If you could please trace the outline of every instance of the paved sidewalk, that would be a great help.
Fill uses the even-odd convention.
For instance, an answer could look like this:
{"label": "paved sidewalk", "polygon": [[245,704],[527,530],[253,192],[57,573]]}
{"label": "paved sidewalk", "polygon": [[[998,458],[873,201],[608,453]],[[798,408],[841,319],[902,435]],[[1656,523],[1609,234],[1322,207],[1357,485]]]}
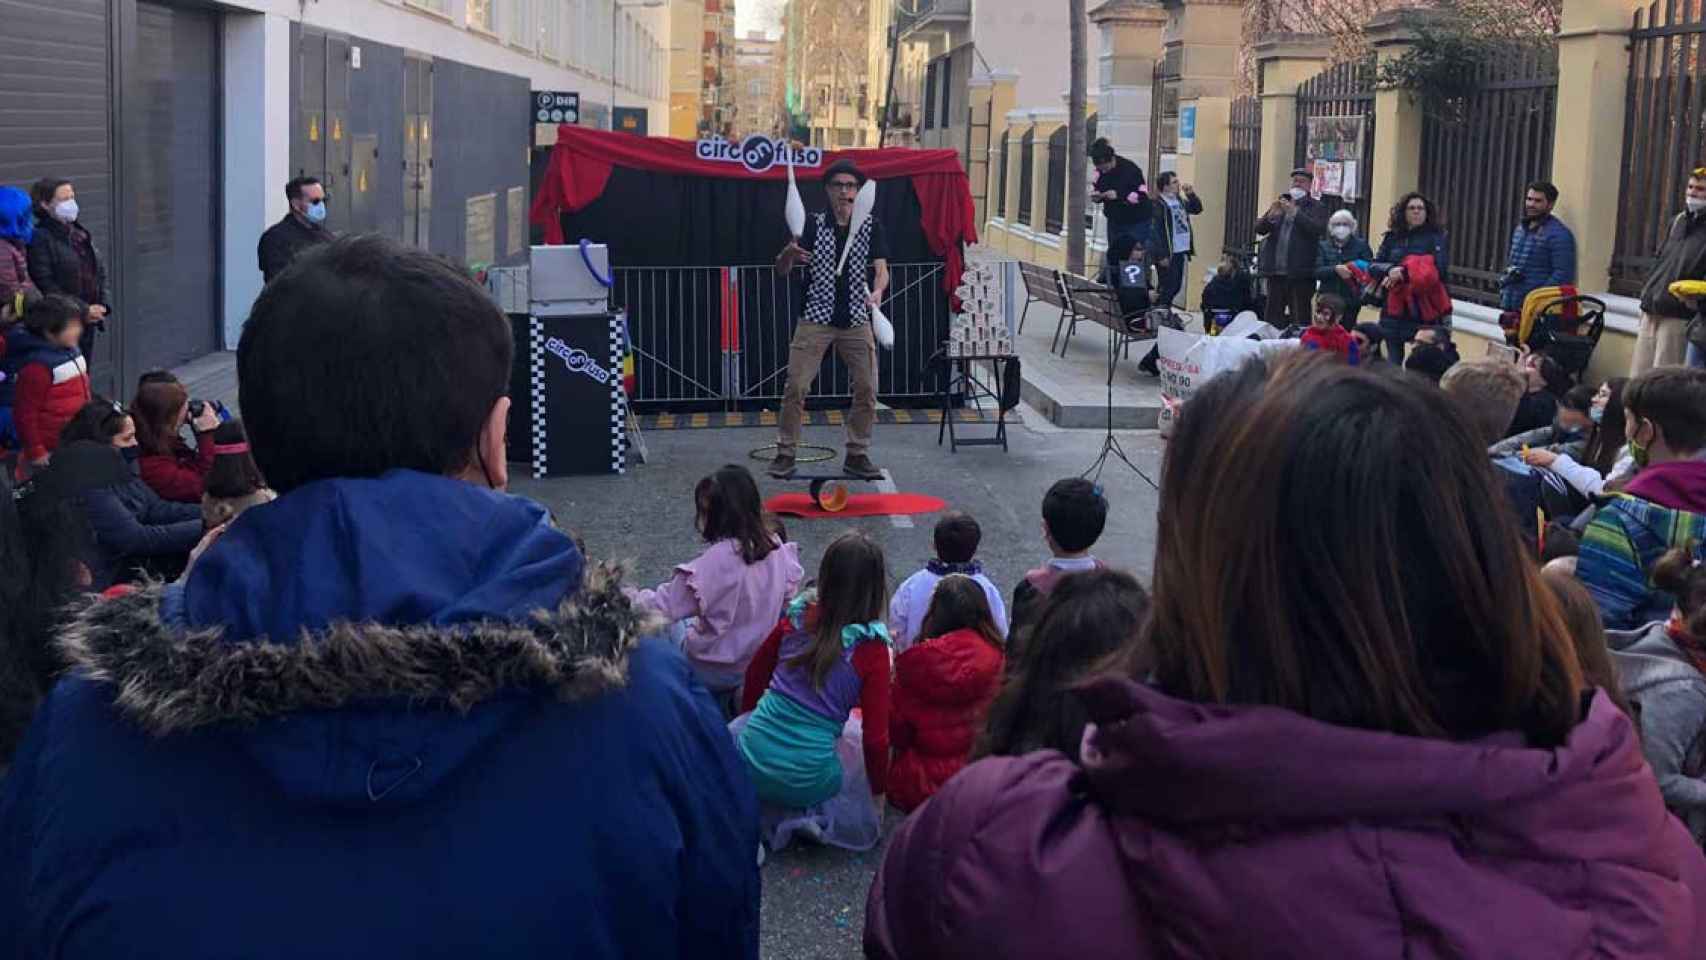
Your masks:
{"label": "paved sidewalk", "polygon": [[[1059,310],[1041,302],[1032,304],[1016,343],[1023,364],[1023,399],[1055,425],[1066,428],[1101,429],[1107,426],[1108,406],[1107,330],[1090,322],[1081,322],[1062,355],[1050,349],[1060,317]],[[1154,429],[1161,408],[1159,379],[1137,369],[1148,346],[1133,343],[1128,360],[1123,351],[1115,366],[1112,399],[1113,422],[1116,429]],[[1067,339],[1063,328],[1060,339]]]}

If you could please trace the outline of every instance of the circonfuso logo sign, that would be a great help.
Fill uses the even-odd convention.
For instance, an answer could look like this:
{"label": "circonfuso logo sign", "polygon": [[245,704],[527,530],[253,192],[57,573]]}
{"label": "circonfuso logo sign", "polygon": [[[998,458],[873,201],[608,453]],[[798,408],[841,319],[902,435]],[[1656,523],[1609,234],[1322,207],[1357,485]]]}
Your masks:
{"label": "circonfuso logo sign", "polygon": [[[786,141],[755,134],[747,137],[737,143],[719,138],[697,141],[696,156],[702,160],[742,164],[749,172],[762,173],[779,164],[786,165],[791,147]],[[800,167],[816,167],[822,164],[823,152],[819,147],[792,148],[791,154],[794,165]]]}

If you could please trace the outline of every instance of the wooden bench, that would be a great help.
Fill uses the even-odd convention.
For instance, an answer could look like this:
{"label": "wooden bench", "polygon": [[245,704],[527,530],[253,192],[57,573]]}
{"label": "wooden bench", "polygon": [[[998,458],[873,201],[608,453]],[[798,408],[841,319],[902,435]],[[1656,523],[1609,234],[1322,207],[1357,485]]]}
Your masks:
{"label": "wooden bench", "polygon": [[[1129,320],[1124,316],[1115,293],[1111,288],[1073,275],[1062,274],[1063,288],[1075,326],[1077,321],[1086,321],[1102,326],[1116,336],[1115,349],[1124,351],[1129,357],[1129,346],[1133,343],[1155,339],[1157,335],[1141,315],[1135,315]],[[1068,328],[1067,343],[1073,329]],[[1064,345],[1061,354],[1066,354]]]}
{"label": "wooden bench", "polygon": [[1025,261],[1020,261],[1019,266],[1027,297],[1016,331],[1022,334],[1028,309],[1032,303],[1041,302],[1054,306],[1064,312],[1067,308],[1061,292],[1059,273]]}

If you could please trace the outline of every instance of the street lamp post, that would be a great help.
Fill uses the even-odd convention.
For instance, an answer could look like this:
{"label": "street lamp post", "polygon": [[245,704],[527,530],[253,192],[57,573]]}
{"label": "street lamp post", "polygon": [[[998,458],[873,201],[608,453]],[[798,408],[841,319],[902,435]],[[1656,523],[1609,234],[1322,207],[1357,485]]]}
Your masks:
{"label": "street lamp post", "polygon": [[619,14],[622,9],[641,8],[655,8],[665,6],[667,0],[635,0],[628,2],[613,0],[610,45],[610,100],[608,120],[608,129],[612,131],[616,130],[614,112],[616,108],[617,84],[617,41]]}

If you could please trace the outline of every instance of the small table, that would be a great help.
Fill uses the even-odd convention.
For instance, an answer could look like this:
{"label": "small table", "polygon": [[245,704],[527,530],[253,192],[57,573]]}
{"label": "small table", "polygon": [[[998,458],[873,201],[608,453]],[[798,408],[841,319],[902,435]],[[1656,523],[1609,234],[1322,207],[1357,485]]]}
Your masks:
{"label": "small table", "polygon": [[[982,355],[950,356],[943,350],[935,356],[948,362],[949,374],[941,393],[942,422],[939,428],[938,445],[947,437],[951,452],[957,452],[957,446],[1000,446],[1004,452],[1008,451],[1005,417],[1006,409],[1001,402],[1007,363],[1014,355]],[[959,439],[956,433],[952,403],[956,387],[963,387],[966,398],[974,402],[986,397],[993,401],[997,410],[996,430],[994,436]],[[973,361],[992,361],[991,368],[994,383],[993,388],[978,378],[972,365]]]}

